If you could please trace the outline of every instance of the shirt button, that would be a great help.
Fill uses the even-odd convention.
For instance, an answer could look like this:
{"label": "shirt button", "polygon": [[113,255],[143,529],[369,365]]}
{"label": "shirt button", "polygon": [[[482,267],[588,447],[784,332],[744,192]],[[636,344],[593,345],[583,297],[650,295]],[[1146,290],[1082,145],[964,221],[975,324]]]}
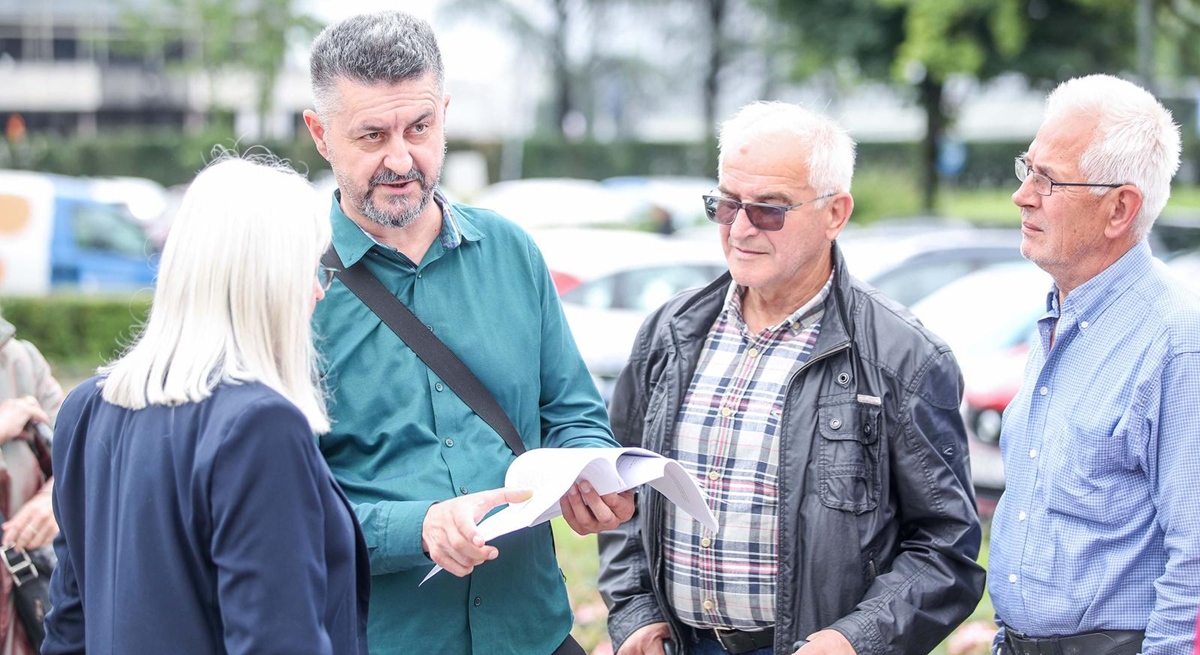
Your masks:
{"label": "shirt button", "polygon": [[1015,574],[1010,574],[1008,577],[1009,582],[1012,583],[1016,583],[1017,581],[1017,575]]}
{"label": "shirt button", "polygon": [[1089,323],[1087,321],[1083,321],[1080,325],[1081,329],[1086,329],[1089,327]]}
{"label": "shirt button", "polygon": [[1020,521],[1024,521],[1028,518],[1026,512],[1022,511],[1021,511],[1018,516],[1018,520]]}
{"label": "shirt button", "polygon": [[711,600],[705,600],[703,603],[703,609],[711,611],[715,607],[715,603]]}
{"label": "shirt button", "polygon": [[724,417],[728,417],[732,414],[732,410],[729,407],[725,406],[720,409],[720,414]]}
{"label": "shirt button", "polygon": [[842,425],[842,420],[835,418],[830,420],[829,425],[831,429],[838,430]]}
{"label": "shirt button", "polygon": [[708,475],[709,479],[715,481],[719,479],[719,474],[718,472],[714,470],[710,470],[709,474]]}
{"label": "shirt button", "polygon": [[701,546],[706,548],[711,546],[711,539],[708,537],[704,537],[701,541]]}
{"label": "shirt button", "polygon": [[482,601],[480,597],[475,597],[473,602],[475,607],[479,607],[480,606]]}
{"label": "shirt button", "polygon": [[448,447],[453,447],[455,442],[452,438],[446,438],[445,441],[445,445]]}
{"label": "shirt button", "polygon": [[444,390],[444,385],[440,382],[435,384],[435,387],[436,391],[441,392]]}
{"label": "shirt button", "polygon": [[459,487],[459,491],[464,495],[468,494],[468,489],[469,488],[464,485]]}
{"label": "shirt button", "polygon": [[756,348],[750,348],[747,354],[748,354],[749,357],[753,358],[758,356],[759,352]]}
{"label": "shirt button", "polygon": [[1042,386],[1039,390],[1040,395],[1044,396],[1048,394],[1048,387],[1044,386]]}
{"label": "shirt button", "polygon": [[1029,452],[1029,456],[1032,460],[1032,458],[1036,458],[1038,456],[1038,452],[1037,449],[1031,449]]}
{"label": "shirt button", "polygon": [[419,279],[422,278],[423,273],[417,273],[416,277]]}

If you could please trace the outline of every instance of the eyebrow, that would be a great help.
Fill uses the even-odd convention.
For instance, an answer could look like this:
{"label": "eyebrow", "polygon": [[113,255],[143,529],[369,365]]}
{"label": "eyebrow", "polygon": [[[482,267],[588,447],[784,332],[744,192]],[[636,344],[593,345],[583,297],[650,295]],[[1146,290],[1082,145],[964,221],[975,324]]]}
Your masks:
{"label": "eyebrow", "polygon": [[779,192],[775,192],[754,196],[752,200],[746,200],[722,187],[718,186],[716,190],[723,196],[732,199],[736,199],[745,202],[750,202],[769,203],[772,201],[782,202],[784,204],[793,204],[790,197]]}
{"label": "eyebrow", "polygon": [[1019,158],[1030,168],[1036,172],[1052,179],[1056,177],[1054,167],[1038,164],[1030,165],[1029,162],[1028,151],[1021,153]]}
{"label": "eyebrow", "polygon": [[413,121],[408,124],[408,128],[418,124],[419,124],[428,120],[433,116],[433,111],[427,111],[419,117]]}
{"label": "eyebrow", "polygon": [[386,132],[389,128],[381,124],[367,123],[353,130],[357,133]]}

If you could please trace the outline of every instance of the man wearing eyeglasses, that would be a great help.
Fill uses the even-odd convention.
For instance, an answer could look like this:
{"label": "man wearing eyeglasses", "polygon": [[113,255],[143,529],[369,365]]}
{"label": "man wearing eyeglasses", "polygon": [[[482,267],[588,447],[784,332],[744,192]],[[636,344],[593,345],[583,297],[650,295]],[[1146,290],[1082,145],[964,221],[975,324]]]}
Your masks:
{"label": "man wearing eyeglasses", "polygon": [[1171,180],[1180,163],[1180,132],[1166,109],[1147,91],[1115,77],[1099,75],[1069,80],[1049,95],[1045,119],[1028,151],[1016,161],[1020,186],[1012,198],[1021,211],[1024,255],[1054,278],[1038,325],[1038,345],[1031,349],[1021,390],[1006,410],[1001,438],[1007,486],[996,512],[991,533],[990,588],[999,626],[997,653],[1087,653],[1091,655],[1186,655],[1191,652],[1200,587],[1200,456],[1200,303],[1151,254],[1145,238],[1169,197]]}
{"label": "man wearing eyeglasses", "polygon": [[960,415],[961,375],[950,349],[897,304],[851,277],[834,241],[851,215],[854,142],[834,121],[786,103],[755,103],[742,109],[720,129],[719,188],[703,199],[708,217],[718,224],[730,271],[708,287],[673,299],[647,319],[617,385],[610,413],[617,440],[667,454],[683,463],[713,499],[720,530],[712,533],[666,505],[656,493],[642,493],[633,521],[600,535],[602,593],[610,609],[609,628],[618,655],[809,654],[927,653],[973,610],[983,591],[984,572],[975,562],[981,538],[968,471],[967,440]]}

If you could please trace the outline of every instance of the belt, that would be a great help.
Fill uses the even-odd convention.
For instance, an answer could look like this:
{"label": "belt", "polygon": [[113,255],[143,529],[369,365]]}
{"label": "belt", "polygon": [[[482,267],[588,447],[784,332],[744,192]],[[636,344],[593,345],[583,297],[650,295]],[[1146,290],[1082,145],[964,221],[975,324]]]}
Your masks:
{"label": "belt", "polygon": [[751,632],[727,629],[699,629],[695,631],[698,636],[710,638],[716,640],[725,650],[734,655],[738,655],[774,645],[774,627],[759,631]]}
{"label": "belt", "polygon": [[1025,635],[1006,627],[1005,634],[1005,643],[1012,655],[1138,655],[1144,636],[1144,631],[1099,631],[1069,636],[1047,637],[1038,638]]}

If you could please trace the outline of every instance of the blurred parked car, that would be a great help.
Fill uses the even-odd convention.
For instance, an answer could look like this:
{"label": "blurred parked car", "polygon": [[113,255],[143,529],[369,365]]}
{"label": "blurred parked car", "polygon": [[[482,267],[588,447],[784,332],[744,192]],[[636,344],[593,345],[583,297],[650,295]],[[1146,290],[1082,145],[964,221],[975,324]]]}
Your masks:
{"label": "blurred parked car", "polygon": [[912,310],[925,326],[948,343],[957,358],[964,375],[963,411],[970,439],[973,481],[981,495],[996,496],[1004,487],[1003,466],[998,445],[1002,413],[1019,389],[1037,321],[1046,312],[1046,297],[1052,285],[1050,276],[1029,262],[1022,260],[976,271],[947,284],[912,306]]}
{"label": "blurred parked car", "polygon": [[658,231],[668,233],[707,223],[702,196],[713,192],[717,185],[717,180],[711,178],[674,176],[623,176],[604,179],[601,183],[604,187],[642,203],[659,208],[669,222],[670,230],[663,229],[657,224],[652,226]]}
{"label": "blurred parked car", "polygon": [[1023,260],[1020,252],[1021,232],[1015,229],[952,227],[941,229],[908,229],[901,231],[894,229],[869,227],[845,232],[838,240],[851,274],[867,282],[903,305],[910,306],[953,281],[975,271],[999,264]]}
{"label": "blurred parked car", "polygon": [[557,227],[633,226],[647,222],[651,207],[644,201],[614,192],[595,181],[562,178],[558,179],[529,179],[500,182],[489,186],[470,204],[495,211],[526,229]]}
{"label": "blurred parked car", "polygon": [[0,294],[41,295],[58,288],[77,288],[85,290],[131,289],[152,285],[159,257],[141,225],[130,216],[123,206],[97,200],[91,181],[63,176],[17,171],[0,171]]}
{"label": "blurred parked car", "polygon": [[606,402],[611,398],[612,386],[628,358],[638,330],[649,313],[683,290],[706,285],[725,271],[725,261],[718,243],[706,248],[703,244],[680,242],[655,234],[621,230],[574,229],[537,230],[531,233],[542,252],[557,288],[570,328],[581,353]]}

